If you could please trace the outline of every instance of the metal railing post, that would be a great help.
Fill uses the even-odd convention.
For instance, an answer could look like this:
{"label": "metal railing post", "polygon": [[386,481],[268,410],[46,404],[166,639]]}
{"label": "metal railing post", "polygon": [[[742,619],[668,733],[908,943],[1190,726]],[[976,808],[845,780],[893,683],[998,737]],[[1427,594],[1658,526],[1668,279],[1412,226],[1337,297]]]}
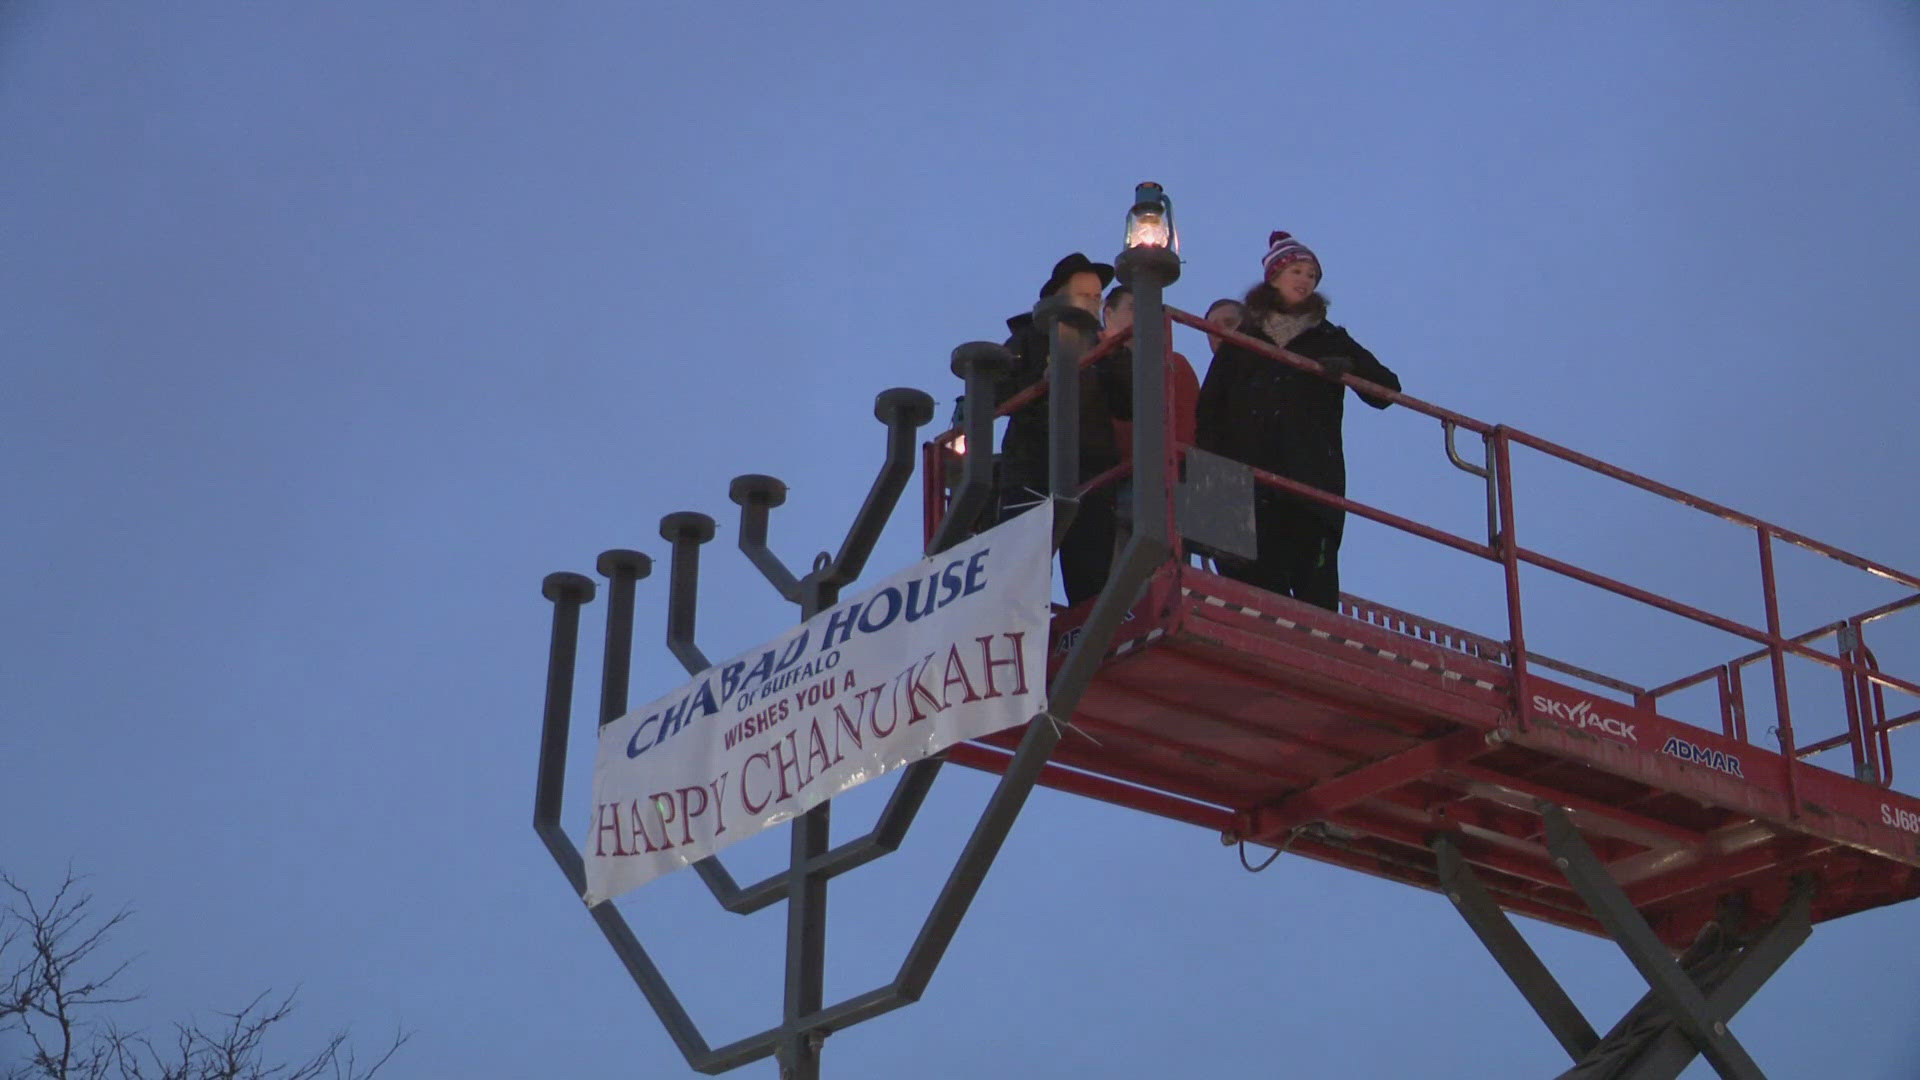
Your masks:
{"label": "metal railing post", "polygon": [[1730,738],[1737,738],[1734,720],[1733,700],[1730,682],[1731,677],[1728,667],[1722,667],[1716,670],[1716,682],[1723,734]]}
{"label": "metal railing post", "polygon": [[1483,480],[1485,487],[1485,510],[1487,526],[1487,542],[1490,546],[1495,543],[1499,528],[1497,503],[1498,499],[1494,470],[1489,467],[1494,458],[1490,435],[1482,433],[1483,460],[1490,465],[1477,465],[1467,461],[1460,456],[1456,447],[1456,434],[1457,422],[1444,416],[1441,420],[1443,431],[1445,452],[1448,459],[1455,467]]}
{"label": "metal railing post", "polygon": [[1491,438],[1500,527],[1497,545],[1503,570],[1509,625],[1509,664],[1512,674],[1516,729],[1527,731],[1529,702],[1526,653],[1520,592],[1518,548],[1515,531],[1510,445],[1505,426],[1494,427]]}
{"label": "metal railing post", "polygon": [[1797,819],[1801,813],[1796,781],[1796,761],[1785,664],[1785,651],[1778,602],[1773,555],[1773,532],[1767,526],[1756,527],[1758,539],[1768,638],[1767,644],[1773,679],[1777,721],[1776,734],[1783,759],[1790,818]]}
{"label": "metal railing post", "polygon": [[[1847,729],[1847,741],[1853,758],[1853,774],[1857,780],[1867,775],[1871,721],[1863,721],[1863,714],[1868,705],[1863,692],[1869,687],[1858,670],[1844,669],[1839,671]],[[1842,660],[1858,665],[1862,663],[1856,628],[1849,622],[1843,621],[1837,631],[1836,650]]]}
{"label": "metal railing post", "polygon": [[1750,743],[1750,739],[1744,695],[1744,666],[1737,664],[1729,664],[1728,671],[1729,689],[1735,737],[1743,743]]}
{"label": "metal railing post", "polygon": [[1862,737],[1867,768],[1873,782],[1883,787],[1892,787],[1891,750],[1883,687],[1872,681],[1871,675],[1878,672],[1879,664],[1864,639],[1865,621],[1854,624],[1856,652],[1859,709],[1862,720]]}
{"label": "metal railing post", "polygon": [[1166,533],[1174,561],[1184,567],[1187,563],[1185,542],[1179,530],[1177,500],[1173,491],[1184,478],[1182,463],[1185,450],[1178,444],[1177,403],[1172,384],[1173,354],[1170,316],[1163,315],[1161,321],[1161,341],[1165,343],[1160,363],[1163,399],[1160,422],[1163,430],[1165,503]]}

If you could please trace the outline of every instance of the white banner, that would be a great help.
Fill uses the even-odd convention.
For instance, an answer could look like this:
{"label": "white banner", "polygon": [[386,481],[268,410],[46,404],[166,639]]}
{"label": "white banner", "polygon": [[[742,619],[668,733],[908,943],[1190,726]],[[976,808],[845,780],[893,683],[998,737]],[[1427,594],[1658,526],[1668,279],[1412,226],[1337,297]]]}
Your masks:
{"label": "white banner", "polygon": [[711,667],[682,688],[601,728],[593,784],[593,819],[587,845],[588,903],[610,899],[825,802],[842,791],[958,743],[1023,723],[1046,709],[1046,647],[1050,615],[1051,509],[1044,503],[809,619],[773,642]]}

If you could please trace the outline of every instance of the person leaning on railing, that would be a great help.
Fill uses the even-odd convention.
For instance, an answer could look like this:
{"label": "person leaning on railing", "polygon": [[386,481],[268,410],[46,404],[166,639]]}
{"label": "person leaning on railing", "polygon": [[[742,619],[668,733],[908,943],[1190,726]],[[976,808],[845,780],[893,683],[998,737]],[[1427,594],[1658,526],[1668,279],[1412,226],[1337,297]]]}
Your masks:
{"label": "person leaning on railing", "polygon": [[[1044,395],[1011,413],[1001,449],[1000,506],[1003,520],[1046,500],[1049,492],[1049,405]],[[1113,491],[1110,485],[1085,495],[1059,549],[1063,587],[1069,604],[1095,597],[1104,585],[1111,566],[1115,531]],[[1079,393],[1080,411],[1079,481],[1083,483],[1120,463],[1113,435],[1110,401],[1126,389],[1115,384],[1118,365],[1110,356],[1081,370]],[[1062,292],[1085,316],[1089,346],[1102,306],[1102,291],[1115,275],[1111,265],[1092,262],[1078,251],[1060,260],[1040,290],[1041,300]],[[1050,352],[1048,336],[1027,312],[1006,320],[1011,334],[1006,344],[1014,358],[1013,370],[995,386],[995,406],[1046,377]]]}
{"label": "person leaning on railing", "polygon": [[[1230,298],[1221,298],[1212,302],[1206,310],[1205,321],[1213,326],[1236,331],[1244,320],[1245,306],[1241,301]],[[1208,334],[1211,353],[1217,357],[1224,340],[1219,334]]]}
{"label": "person leaning on railing", "polygon": [[[1263,261],[1264,281],[1247,292],[1239,332],[1320,363],[1320,375],[1302,371],[1225,340],[1218,348],[1198,396],[1196,444],[1202,448],[1339,496],[1346,494],[1342,430],[1345,386],[1337,380],[1347,374],[1398,392],[1400,380],[1342,328],[1326,320],[1327,299],[1317,291],[1323,273],[1317,256],[1287,233],[1275,231]],[[1224,575],[1331,610],[1338,608],[1339,585],[1337,556],[1344,528],[1344,511],[1259,485],[1255,497],[1257,559],[1222,558],[1216,561]],[[1362,394],[1360,399],[1377,408],[1386,408],[1391,401]]]}

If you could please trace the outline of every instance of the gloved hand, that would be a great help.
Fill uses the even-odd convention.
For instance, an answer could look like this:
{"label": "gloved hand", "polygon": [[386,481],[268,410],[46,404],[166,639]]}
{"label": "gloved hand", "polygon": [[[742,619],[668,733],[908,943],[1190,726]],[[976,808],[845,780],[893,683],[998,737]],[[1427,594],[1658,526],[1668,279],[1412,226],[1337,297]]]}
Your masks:
{"label": "gloved hand", "polygon": [[1330,379],[1338,379],[1346,375],[1351,374],[1355,366],[1355,362],[1352,358],[1345,356],[1329,356],[1319,360],[1324,375]]}

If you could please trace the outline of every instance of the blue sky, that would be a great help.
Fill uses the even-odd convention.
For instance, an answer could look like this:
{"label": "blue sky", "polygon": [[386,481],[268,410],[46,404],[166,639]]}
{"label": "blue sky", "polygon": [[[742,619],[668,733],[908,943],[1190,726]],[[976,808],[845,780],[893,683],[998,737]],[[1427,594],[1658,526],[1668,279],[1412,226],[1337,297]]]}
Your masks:
{"label": "blue sky", "polygon": [[[1175,197],[1188,265],[1169,302],[1195,310],[1254,281],[1268,230],[1288,228],[1321,253],[1334,315],[1422,397],[1530,431],[1912,570],[1920,265],[1920,15],[1910,3],[1670,4],[1033,5],[205,4],[91,6],[17,0],[0,6],[0,495],[0,657],[0,867],[47,885],[70,863],[139,913],[122,934],[150,1023],[299,984],[301,1043],[348,1023],[369,1043],[395,1021],[418,1031],[395,1076],[675,1075],[682,1063],[528,829],[547,624],[539,577],[624,545],[663,555],[658,516],[698,508],[722,519],[705,580],[699,639],[717,657],[774,636],[792,617],[734,553],[729,478],[772,471],[793,487],[772,539],[793,565],[837,543],[880,458],[875,392],[914,385],[951,400],[950,347],[1000,335],[1062,253],[1114,254],[1132,183],[1154,178]],[[1044,792],[1030,805],[924,1002],[829,1040],[829,1076],[1111,1075],[1547,1076],[1565,1059],[1447,905],[1434,895],[1287,858],[1256,878],[1199,831]],[[1920,1074],[1920,913],[1896,907],[1826,924],[1734,1027],[1776,1076]],[[1526,543],[1745,619],[1759,617],[1751,538],[1523,460],[1519,532]],[[715,1044],[778,1017],[779,915],[725,916],[687,874],[630,897],[627,912]],[[985,795],[985,778],[949,769],[902,852],[834,886],[830,998],[889,978]],[[1655,682],[1745,650],[1721,637],[1529,576],[1529,626],[1539,649]],[[1474,481],[1446,467],[1430,420],[1355,409],[1346,431],[1355,496],[1470,533],[1481,515]],[[1497,572],[1355,525],[1344,561],[1350,591],[1499,635]],[[1603,1027],[1639,993],[1635,977],[1609,943],[1530,925],[1524,929]],[[1788,623],[1808,626],[1895,594],[1783,555]],[[681,681],[659,638],[665,579],[643,582],[636,701]],[[870,565],[884,575],[918,553],[912,495]],[[1920,675],[1920,635],[1889,625],[1882,662]],[[741,876],[784,858],[778,836],[729,854]],[[591,696],[576,739],[573,820],[582,820]],[[846,836],[871,814],[886,784],[842,800]]]}

